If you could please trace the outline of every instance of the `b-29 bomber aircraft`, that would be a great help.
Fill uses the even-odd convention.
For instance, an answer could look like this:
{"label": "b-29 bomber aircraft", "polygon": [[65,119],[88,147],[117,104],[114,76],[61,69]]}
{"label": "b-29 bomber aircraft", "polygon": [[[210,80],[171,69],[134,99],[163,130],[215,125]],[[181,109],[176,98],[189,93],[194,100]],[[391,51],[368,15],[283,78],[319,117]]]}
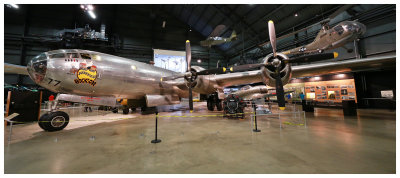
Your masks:
{"label": "b-29 bomber aircraft", "polygon": [[[291,58],[276,51],[275,30],[274,25],[271,20],[268,24],[273,53],[265,57],[261,64],[250,64],[228,68],[205,69],[197,66],[191,66],[191,57],[190,42],[186,40],[186,48],[187,72],[179,73],[129,59],[93,51],[74,49],[64,49],[45,52],[33,58],[26,67],[9,64],[5,64],[5,73],[27,74],[37,84],[51,91],[58,93],[55,101],[65,101],[76,102],[107,106],[116,106],[116,99],[127,99],[129,107],[142,107],[142,109],[164,105],[179,104],[181,98],[189,97],[189,109],[193,110],[192,90],[201,94],[214,94],[228,86],[263,82],[267,85],[276,87],[279,108],[284,109],[285,105],[283,86],[293,77],[311,76],[329,73],[349,72],[374,68],[393,67],[395,63],[395,56],[384,56],[369,58],[319,63],[305,65],[291,66],[291,62],[300,62],[306,60],[317,60],[334,58],[335,54],[321,54]],[[69,117],[66,112],[57,111],[56,103],[49,112],[40,117],[38,126],[47,131],[60,131],[68,125]]]}

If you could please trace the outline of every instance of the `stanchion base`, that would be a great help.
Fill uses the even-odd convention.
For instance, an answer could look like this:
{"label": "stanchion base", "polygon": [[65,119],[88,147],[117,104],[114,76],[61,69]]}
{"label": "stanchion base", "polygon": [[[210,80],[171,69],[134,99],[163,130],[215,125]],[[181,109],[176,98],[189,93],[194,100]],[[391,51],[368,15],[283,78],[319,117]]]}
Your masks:
{"label": "stanchion base", "polygon": [[160,143],[162,141],[159,139],[155,139],[157,140],[152,140],[151,143]]}
{"label": "stanchion base", "polygon": [[253,129],[253,132],[261,132],[261,130],[255,129]]}

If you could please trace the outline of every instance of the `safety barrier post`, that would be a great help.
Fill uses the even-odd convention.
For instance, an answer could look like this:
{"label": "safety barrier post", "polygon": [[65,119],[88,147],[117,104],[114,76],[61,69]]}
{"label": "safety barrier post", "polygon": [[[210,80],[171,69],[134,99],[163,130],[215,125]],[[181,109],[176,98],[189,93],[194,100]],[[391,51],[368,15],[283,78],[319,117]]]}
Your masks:
{"label": "safety barrier post", "polygon": [[158,112],[155,112],[156,116],[155,127],[155,139],[150,142],[153,143],[158,143],[162,141],[159,139],[157,139],[157,135],[158,125]]}
{"label": "safety barrier post", "polygon": [[253,130],[253,132],[260,132],[262,131],[257,129],[257,125],[256,110],[256,106],[254,100],[252,103],[253,108],[254,120],[254,126],[255,126]]}
{"label": "safety barrier post", "polygon": [[9,134],[8,143],[12,142],[11,141],[12,131],[13,123],[11,120],[10,125],[10,129]]}

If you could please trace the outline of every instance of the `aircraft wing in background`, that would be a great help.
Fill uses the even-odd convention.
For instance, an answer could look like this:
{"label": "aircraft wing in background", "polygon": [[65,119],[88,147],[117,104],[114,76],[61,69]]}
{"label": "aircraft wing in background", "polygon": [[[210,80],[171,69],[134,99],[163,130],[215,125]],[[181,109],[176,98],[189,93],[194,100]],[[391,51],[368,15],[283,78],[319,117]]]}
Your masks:
{"label": "aircraft wing in background", "polygon": [[25,66],[16,65],[14,64],[4,63],[4,73],[7,74],[13,74],[28,75],[27,67]]}

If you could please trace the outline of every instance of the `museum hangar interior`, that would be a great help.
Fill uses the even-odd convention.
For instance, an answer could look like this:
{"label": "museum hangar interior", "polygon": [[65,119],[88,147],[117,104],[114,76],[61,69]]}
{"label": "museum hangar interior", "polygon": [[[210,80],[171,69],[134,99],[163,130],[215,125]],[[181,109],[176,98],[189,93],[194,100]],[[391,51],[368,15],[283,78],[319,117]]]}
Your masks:
{"label": "museum hangar interior", "polygon": [[396,13],[394,4],[361,4],[356,5],[322,4],[157,4],[148,5],[76,4],[60,5],[4,4],[4,11],[4,173],[224,173],[396,173]]}

